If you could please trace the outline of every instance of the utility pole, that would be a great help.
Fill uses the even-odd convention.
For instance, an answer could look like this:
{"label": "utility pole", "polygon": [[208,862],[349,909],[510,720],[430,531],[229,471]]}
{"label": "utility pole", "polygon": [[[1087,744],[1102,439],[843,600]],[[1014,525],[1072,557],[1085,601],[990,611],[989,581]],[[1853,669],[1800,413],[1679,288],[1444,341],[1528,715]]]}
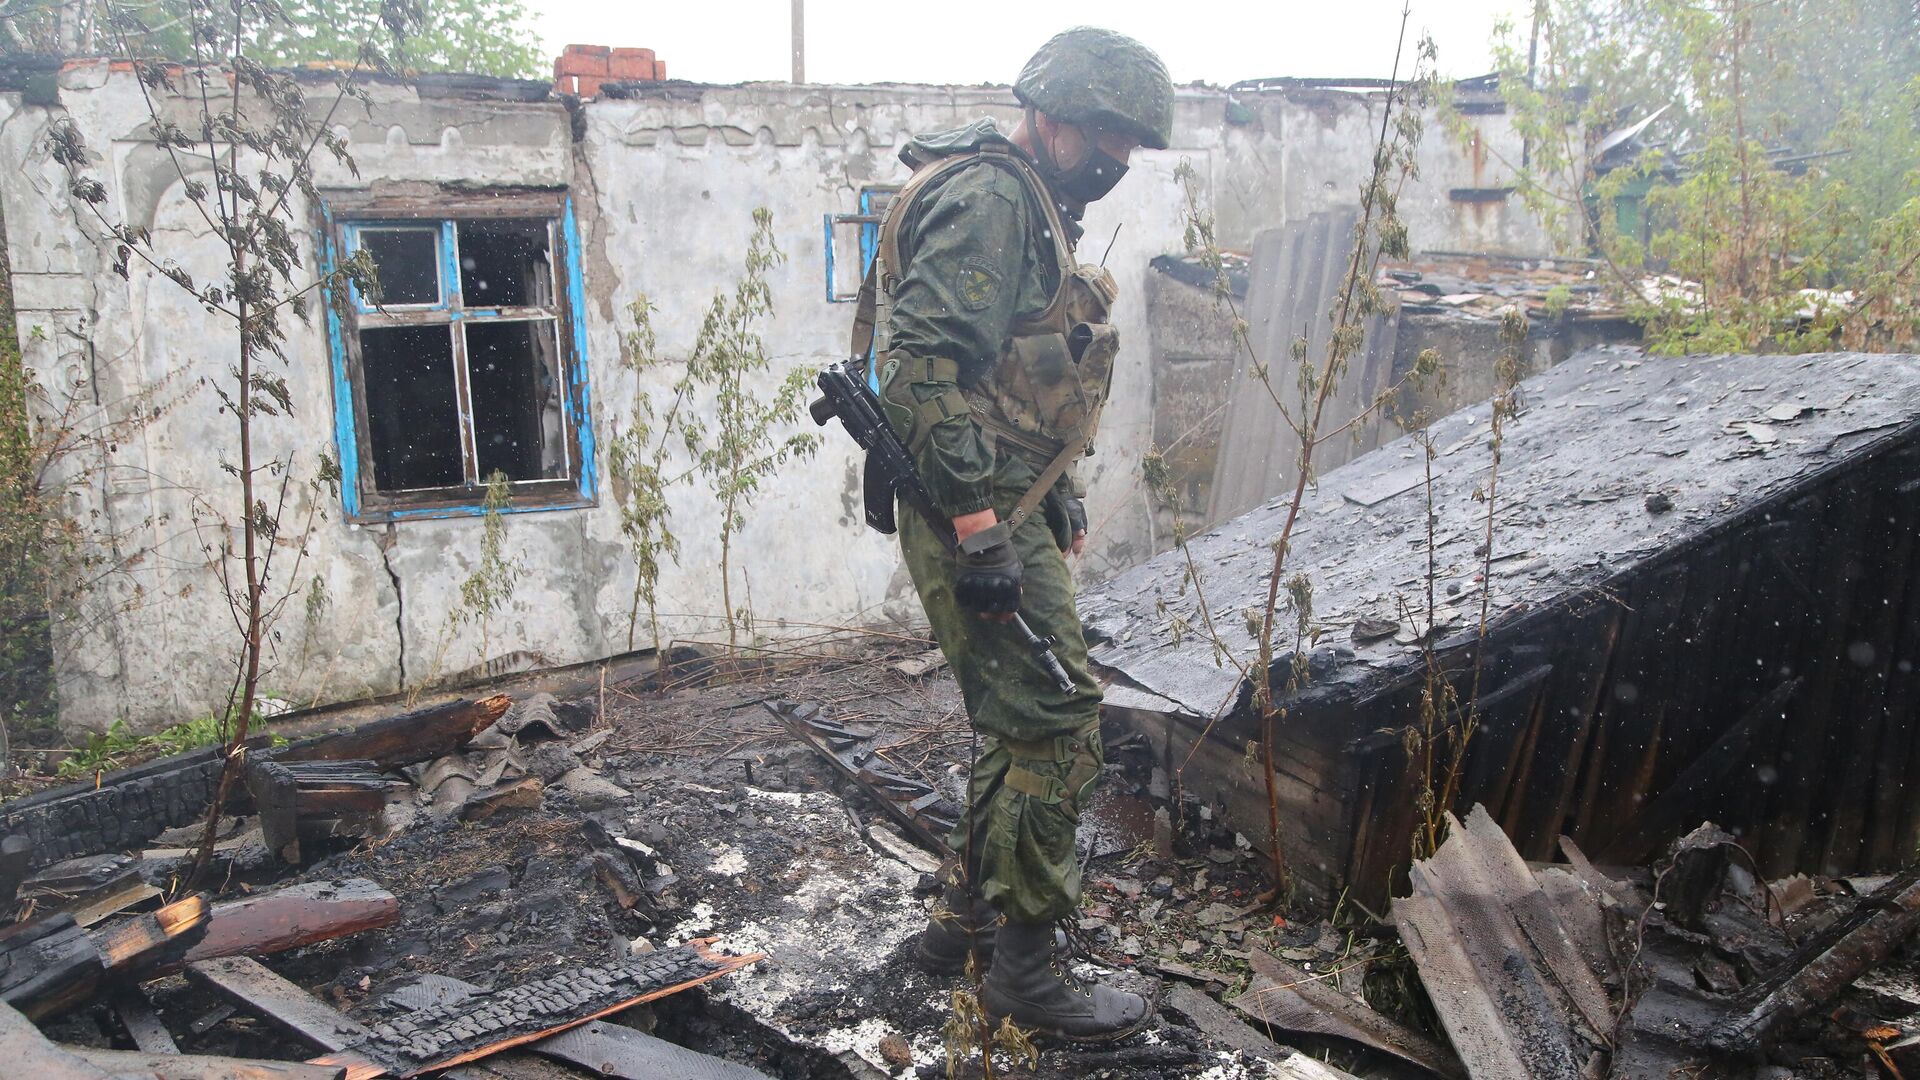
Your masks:
{"label": "utility pole", "polygon": [[792,82],[800,85],[805,82],[804,71],[804,0],[791,0]]}

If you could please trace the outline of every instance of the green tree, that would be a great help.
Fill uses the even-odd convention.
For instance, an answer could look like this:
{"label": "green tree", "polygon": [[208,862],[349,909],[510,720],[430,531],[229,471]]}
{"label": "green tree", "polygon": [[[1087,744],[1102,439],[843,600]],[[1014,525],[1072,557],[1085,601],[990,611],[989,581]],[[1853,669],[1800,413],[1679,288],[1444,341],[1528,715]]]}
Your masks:
{"label": "green tree", "polygon": [[[197,17],[190,0],[144,0],[112,4],[91,0],[0,0],[0,54],[90,55],[113,49],[109,25],[115,16],[132,16],[143,24],[139,46],[143,54],[185,61],[195,55],[188,31]],[[414,72],[458,72],[535,79],[543,75],[544,55],[524,0],[426,0],[421,27],[391,59],[402,70]],[[351,62],[363,43],[382,34],[382,0],[287,0],[273,4],[252,0],[244,21],[248,55],[270,67]]]}
{"label": "green tree", "polygon": [[[411,72],[457,72],[534,79],[542,75],[543,51],[531,24],[530,11],[522,0],[425,0],[423,25],[405,43],[404,51],[395,57],[396,64]],[[360,43],[379,31],[383,0],[285,0],[286,21],[261,26],[254,55],[270,66],[289,66],[311,62],[324,63],[355,54]]]}
{"label": "green tree", "polygon": [[[1528,146],[1517,186],[1535,209],[1562,222],[1564,239],[1602,255],[1617,290],[1647,327],[1650,344],[1667,351],[1915,346],[1917,340],[1915,254],[1920,248],[1920,10],[1904,0],[1539,0],[1526,31],[1504,26],[1496,43],[1502,90]],[[1608,132],[1658,113],[1643,137],[1652,148],[1632,163],[1599,172],[1594,160]],[[1685,281],[1647,289],[1640,279],[1650,270]]]}
{"label": "green tree", "polygon": [[748,386],[772,365],[757,327],[761,319],[772,314],[772,293],[766,276],[785,259],[774,242],[771,211],[757,207],[742,274],[731,297],[716,295],[709,308],[686,367],[686,390],[711,398],[714,412],[713,431],[703,436],[697,427],[682,424],[682,436],[699,472],[707,477],[720,504],[721,584],[730,647],[737,645],[738,628],[752,625],[750,606],[735,607],[732,595],[732,541],[746,525],[746,512],[763,480],[790,459],[812,456],[820,443],[819,435],[803,432],[777,438],[774,431],[797,420],[816,373],[798,368],[782,380],[772,398],[763,400]]}

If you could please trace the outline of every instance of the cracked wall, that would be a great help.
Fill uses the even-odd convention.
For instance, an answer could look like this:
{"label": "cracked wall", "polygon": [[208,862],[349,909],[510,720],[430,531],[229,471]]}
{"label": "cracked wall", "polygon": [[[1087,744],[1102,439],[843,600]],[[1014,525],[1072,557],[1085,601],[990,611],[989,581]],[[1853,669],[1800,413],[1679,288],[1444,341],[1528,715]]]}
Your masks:
{"label": "cracked wall", "polygon": [[[425,99],[406,87],[371,85],[372,110],[351,104],[335,121],[358,166],[357,176],[328,162],[317,181],[323,190],[394,184],[567,187],[580,224],[592,427],[600,454],[627,422],[636,392],[664,400],[714,295],[737,280],[755,206],[769,208],[786,262],[771,272],[775,313],[762,329],[776,363],[760,385],[842,358],[853,306],[824,301],[822,214],[855,212],[861,186],[905,178],[894,154],[909,136],[992,114],[1010,126],[1018,114],[1005,88],[653,85],[631,99],[590,101],[575,118],[562,103]],[[172,283],[138,270],[125,282],[83,232],[44,142],[48,123],[64,113],[86,134],[114,216],[151,225],[199,281],[218,278],[221,265],[168,160],[150,144],[138,87],[103,63],[77,63],[62,73],[60,107],[23,106],[18,93],[0,93],[0,151],[19,166],[0,175],[23,351],[52,398],[73,398],[109,417],[159,416],[107,450],[71,511],[111,521],[123,561],[57,630],[61,711],[68,726],[159,725],[203,714],[224,698],[236,639],[209,553],[223,541],[214,516],[235,498],[215,448],[232,444],[232,420],[204,380],[223,378],[232,345]],[[481,521],[468,517],[361,526],[343,521],[338,496],[297,486],[289,512],[317,522],[271,653],[264,691],[298,705],[394,692],[435,677],[592,660],[626,650],[635,577],[603,455],[597,506],[511,515],[506,554],[522,567],[512,599],[486,632],[453,623],[461,583],[479,561]],[[1379,102],[1356,95],[1257,94],[1232,124],[1227,94],[1181,90],[1174,150],[1141,153],[1123,186],[1089,212],[1082,255],[1114,269],[1122,290],[1117,319],[1125,348],[1095,458],[1083,464],[1095,537],[1079,573],[1100,576],[1149,554],[1151,521],[1137,463],[1153,435],[1146,286],[1150,258],[1182,249],[1177,164],[1189,158],[1217,199],[1224,245],[1246,248],[1255,232],[1354,196]],[[784,625],[916,622],[920,613],[891,541],[861,527],[855,449],[834,426],[816,458],[789,464],[760,492],[735,549],[736,599],[750,597],[759,633],[778,637]],[[672,490],[672,527],[683,549],[659,583],[663,633],[678,640],[720,638],[718,504],[700,484]],[[263,448],[312,462],[332,441],[333,393],[324,327],[289,321],[286,374],[294,414],[261,424]],[[1538,228],[1474,233],[1445,202],[1472,164],[1435,131],[1421,151],[1426,179],[1404,199],[1418,247],[1542,250]],[[655,302],[662,364],[636,376],[618,361],[629,303],[643,294]],[[651,645],[643,611],[634,645]]]}

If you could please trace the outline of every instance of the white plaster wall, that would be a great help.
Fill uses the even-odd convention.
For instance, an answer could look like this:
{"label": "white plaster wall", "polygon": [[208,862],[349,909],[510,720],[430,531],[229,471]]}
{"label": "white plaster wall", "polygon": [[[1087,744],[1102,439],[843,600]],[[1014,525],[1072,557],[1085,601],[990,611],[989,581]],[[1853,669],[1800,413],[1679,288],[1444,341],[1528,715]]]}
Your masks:
{"label": "white plaster wall", "polygon": [[[579,143],[561,104],[420,100],[407,88],[375,87],[373,114],[352,104],[337,119],[360,175],[328,162],[318,183],[325,189],[417,180],[468,185],[567,185],[575,198],[582,238],[592,424],[600,451],[597,507],[510,515],[505,535],[519,570],[510,606],[487,629],[449,632],[460,584],[478,561],[481,521],[469,518],[359,527],[342,522],[337,497],[296,484],[290,516],[320,515],[297,577],[283,560],[281,581],[304,591],[316,577],[327,600],[312,621],[297,598],[280,620],[264,689],[300,701],[349,699],[472,668],[572,663],[624,651],[634,578],[604,453],[642,389],[663,401],[713,296],[737,280],[755,206],[769,208],[786,262],[771,274],[775,314],[762,328],[775,364],[762,386],[841,358],[854,305],[824,301],[821,215],[855,210],[861,185],[905,178],[894,155],[910,134],[955,126],[983,113],[1014,121],[1014,103],[1004,88],[668,86],[645,100],[589,102]],[[61,172],[45,151],[46,124],[63,110],[89,137],[114,218],[150,223],[200,281],[218,277],[220,264],[168,164],[144,139],[144,109],[129,76],[92,63],[63,73],[61,110],[22,106],[18,94],[0,94],[0,153],[20,166],[0,174],[22,340],[30,366],[58,399],[70,395],[115,418],[162,405],[161,419],[116,442],[73,514],[104,517],[135,560],[85,599],[58,635],[62,716],[71,726],[158,725],[207,711],[224,698],[236,638],[211,563],[220,542],[211,511],[238,501],[219,460],[234,425],[202,380],[224,378],[232,337],[162,278],[136,270],[130,283],[108,273],[105,254],[79,236]],[[1146,363],[1144,276],[1151,257],[1181,249],[1181,196],[1172,172],[1188,158],[1219,203],[1224,243],[1243,247],[1257,230],[1353,197],[1371,145],[1372,102],[1348,95],[1258,98],[1255,124],[1227,125],[1225,94],[1191,89],[1180,96],[1175,149],[1137,155],[1133,173],[1088,215],[1082,257],[1104,259],[1119,281],[1123,358],[1094,458],[1083,464],[1095,537],[1081,574],[1100,575],[1146,556],[1148,511],[1137,468],[1151,434],[1153,379]],[[855,450],[834,424],[816,458],[791,463],[765,485],[733,550],[736,605],[750,598],[762,632],[919,619],[919,610],[890,541],[862,527]],[[672,492],[672,527],[683,549],[660,583],[666,633],[676,639],[719,637],[719,506],[699,481]],[[264,452],[294,455],[302,478],[332,443],[332,387],[322,319],[288,322],[285,373],[296,402],[293,417],[260,425]],[[1426,192],[1408,198],[1417,247],[1461,247],[1469,241],[1441,204],[1460,169],[1433,135]],[[654,302],[663,364],[636,377],[618,362],[629,302],[643,294]],[[1511,229],[1497,243],[1533,243]],[[644,620],[633,644],[649,646]]]}

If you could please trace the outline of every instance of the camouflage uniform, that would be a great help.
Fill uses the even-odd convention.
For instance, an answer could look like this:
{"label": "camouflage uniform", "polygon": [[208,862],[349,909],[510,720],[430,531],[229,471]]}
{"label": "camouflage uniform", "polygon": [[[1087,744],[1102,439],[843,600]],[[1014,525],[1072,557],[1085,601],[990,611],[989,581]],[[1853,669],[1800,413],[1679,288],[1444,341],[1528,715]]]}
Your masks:
{"label": "camouflage uniform", "polygon": [[[992,955],[979,998],[982,1010],[1037,1034],[1088,1043],[1125,1038],[1152,1017],[1147,997],[1075,976],[1055,948],[1053,922],[1073,913],[1081,889],[1074,830],[1104,762],[1098,727],[1099,689],[1088,673],[1085,642],[1063,553],[1086,520],[1067,468],[1088,451],[1111,381],[1117,336],[1107,317],[1117,290],[1104,269],[1079,265],[1072,252],[1080,209],[1108,193],[1127,169],[1120,143],[1166,149],[1172,127],[1173,91],[1163,63],[1144,45],[1109,31],[1079,26],[1047,41],[1024,68],[1013,92],[1027,109],[1025,149],[1016,147],[989,122],[911,141],[901,157],[916,170],[883,222],[874,273],[863,288],[853,354],[874,343],[884,410],[913,455],[937,514],[952,520],[992,508],[998,523],[971,534],[949,555],[950,534],[902,507],[896,515],[906,562],[983,743],[972,773],[970,803],[950,843],[971,860],[965,875],[978,894],[951,883],[916,944],[919,960],[938,971]],[[1034,631],[1050,638],[1072,689],[1061,690],[1012,627],[977,615],[1017,608]],[[1061,161],[1060,134],[1078,127],[1081,148]]]}
{"label": "camouflage uniform", "polygon": [[[1027,518],[1011,540],[1024,567],[1021,612],[1036,633],[1056,638],[1055,654],[1076,685],[1064,695],[1010,626],[977,618],[954,600],[955,560],[925,521],[903,506],[898,515],[903,554],[936,636],[956,675],[970,716],[983,738],[971,785],[973,800],[951,842],[956,851],[972,853],[982,898],[1017,922],[1048,922],[1074,911],[1081,879],[1074,849],[1075,823],[1103,763],[1098,728],[1099,689],[1087,670],[1085,645],[1064,550],[1072,539],[1063,500],[1072,493],[1072,479],[1063,476],[1042,504],[1044,514]],[[983,385],[1018,319],[1045,310],[1062,276],[1024,183],[1002,165],[979,161],[959,168],[905,207],[896,232],[904,270],[894,288],[888,334],[891,348],[882,366],[882,395],[896,428],[916,449],[917,467],[940,512],[951,519],[992,507],[1003,522],[1034,483],[1040,467],[1021,454],[992,446],[969,408],[948,409],[944,418],[915,431],[913,411]],[[988,120],[966,128],[916,140],[902,156],[915,165],[1005,139]]]}

